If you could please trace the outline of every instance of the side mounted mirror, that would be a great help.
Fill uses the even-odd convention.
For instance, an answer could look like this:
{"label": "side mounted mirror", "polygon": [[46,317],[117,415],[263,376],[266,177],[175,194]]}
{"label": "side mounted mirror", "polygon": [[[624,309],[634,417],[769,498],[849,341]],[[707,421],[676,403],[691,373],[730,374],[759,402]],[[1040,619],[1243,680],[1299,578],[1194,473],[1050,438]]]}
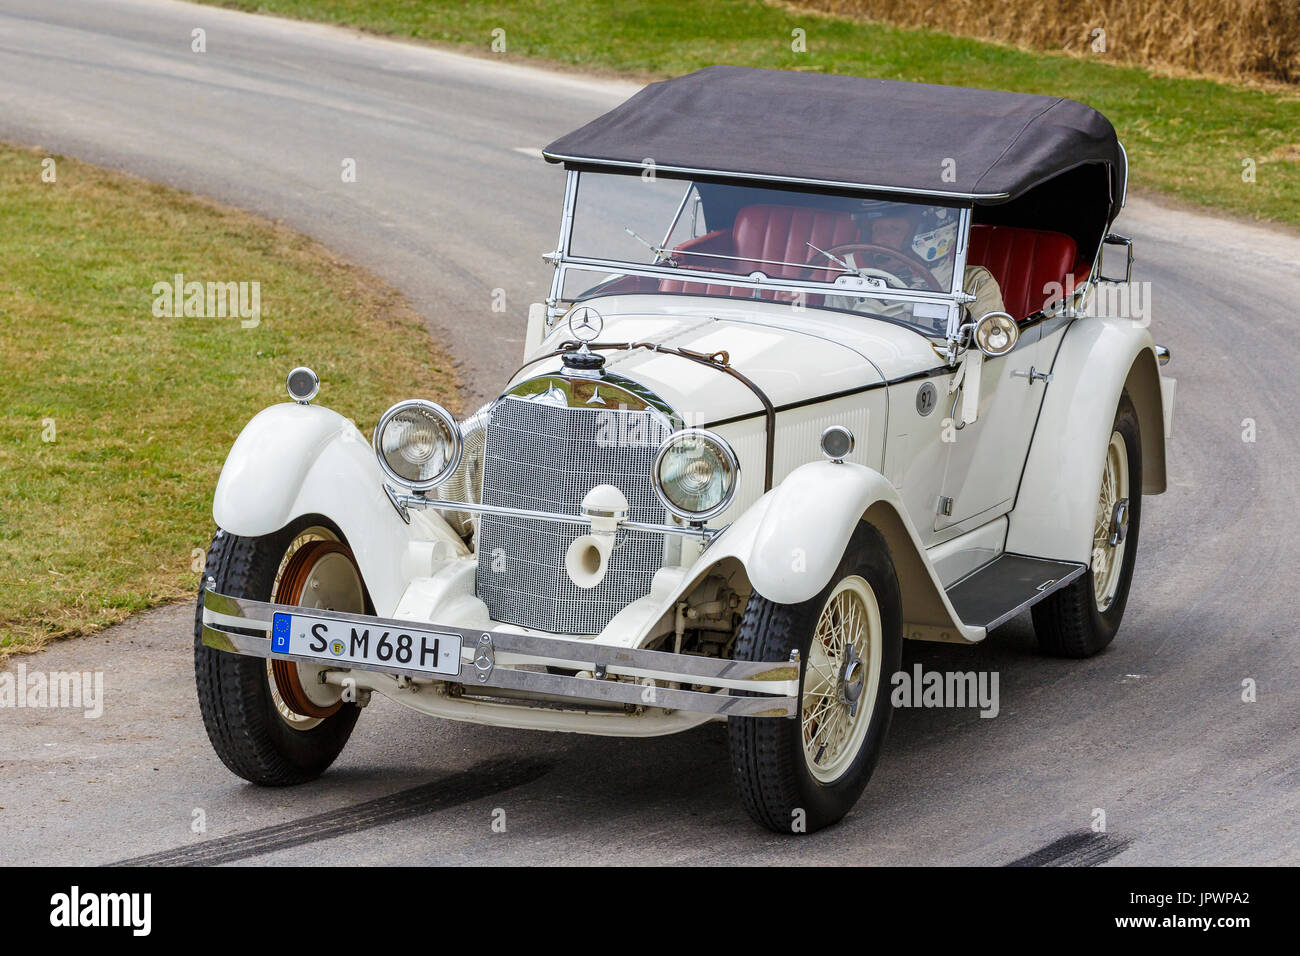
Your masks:
{"label": "side mounted mirror", "polygon": [[978,349],[987,356],[994,357],[1006,354],[1016,347],[1019,336],[1019,328],[1012,316],[1005,312],[993,311],[985,314],[976,322],[973,332],[973,340]]}
{"label": "side mounted mirror", "polygon": [[[1098,271],[1098,280],[1113,283],[1127,283],[1131,281],[1134,256],[1132,239],[1115,234],[1107,234],[1103,241],[1100,255],[1101,259]],[[1126,253],[1125,272],[1123,278],[1116,278],[1106,275],[1106,248],[1114,246],[1125,247]]]}

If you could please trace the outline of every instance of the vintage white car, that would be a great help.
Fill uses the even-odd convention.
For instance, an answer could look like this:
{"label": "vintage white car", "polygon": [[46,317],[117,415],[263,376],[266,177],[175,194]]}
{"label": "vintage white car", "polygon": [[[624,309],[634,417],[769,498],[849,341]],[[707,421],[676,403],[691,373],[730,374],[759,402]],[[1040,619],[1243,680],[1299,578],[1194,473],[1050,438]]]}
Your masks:
{"label": "vintage white car", "polygon": [[[971,644],[1028,607],[1043,651],[1078,658],[1100,652],[1116,634],[1129,596],[1144,494],[1162,493],[1175,382],[1159,373],[1169,356],[1137,319],[1099,316],[1088,306],[1100,282],[1131,279],[1132,243],[1108,232],[1125,198],[1127,160],[1108,120],[1073,100],[848,77],[716,67],[654,85],[543,151],[568,171],[551,298],[531,310],[522,366],[494,400],[463,421],[417,397],[386,410],[368,443],[350,422],[313,401],[318,378],[304,367],[288,375],[289,402],[264,409],[239,434],[214,492],[216,526],[198,606],[194,665],[203,718],[216,754],[240,777],[269,786],[313,780],[335,760],[373,691],[430,716],[501,726],[624,736],[660,736],[727,719],[734,778],[750,816],[777,832],[810,832],[839,820],[858,800],[881,753],[903,638]],[[1124,261],[1114,279],[1102,275],[1106,248]]]}

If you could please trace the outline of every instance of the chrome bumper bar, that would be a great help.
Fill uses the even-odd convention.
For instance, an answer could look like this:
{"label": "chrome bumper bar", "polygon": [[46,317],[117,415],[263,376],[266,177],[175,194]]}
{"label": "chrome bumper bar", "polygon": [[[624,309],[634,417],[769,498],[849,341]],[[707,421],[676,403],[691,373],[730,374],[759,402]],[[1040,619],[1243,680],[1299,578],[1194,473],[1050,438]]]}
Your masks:
{"label": "chrome bumper bar", "polygon": [[[618,704],[730,716],[761,717],[793,716],[798,713],[799,664],[791,661],[747,662],[606,645],[588,641],[504,631],[491,631],[274,604],[224,595],[204,589],[202,642],[212,649],[244,655],[330,666],[331,660],[272,652],[270,634],[275,613],[300,614],[368,627],[408,628],[460,636],[463,652],[458,675],[434,674],[386,664],[337,662],[339,670],[363,670],[479,688],[495,688],[572,699],[575,704]],[[518,669],[518,665],[549,665],[592,673],[595,677],[580,677]],[[679,689],[662,684],[709,687],[716,690]],[[737,690],[747,691],[746,697],[728,693]]]}

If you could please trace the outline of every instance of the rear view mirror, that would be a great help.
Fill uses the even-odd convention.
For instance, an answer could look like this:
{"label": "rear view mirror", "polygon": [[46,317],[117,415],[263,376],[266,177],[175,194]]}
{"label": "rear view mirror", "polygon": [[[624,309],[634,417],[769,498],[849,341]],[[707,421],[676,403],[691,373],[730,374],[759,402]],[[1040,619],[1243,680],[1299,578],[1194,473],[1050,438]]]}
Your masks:
{"label": "rear view mirror", "polygon": [[[1098,280],[1113,283],[1127,283],[1131,281],[1133,263],[1134,259],[1132,239],[1115,234],[1107,234],[1103,241],[1100,255],[1101,259],[1098,270]],[[1113,277],[1107,274],[1107,247],[1124,247],[1126,258],[1124,265],[1124,274],[1122,278]],[[1119,253],[1111,253],[1112,265],[1114,256]]]}

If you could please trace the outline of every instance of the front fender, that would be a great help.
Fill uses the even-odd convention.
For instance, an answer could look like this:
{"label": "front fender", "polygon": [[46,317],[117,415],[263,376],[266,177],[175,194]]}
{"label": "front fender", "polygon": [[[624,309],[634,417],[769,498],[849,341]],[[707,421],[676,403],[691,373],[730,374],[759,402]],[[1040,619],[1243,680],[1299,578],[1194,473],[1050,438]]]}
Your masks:
{"label": "front fender", "polygon": [[[275,532],[303,511],[296,511],[293,505],[302,492],[304,482],[331,443],[347,442],[365,450],[368,446],[360,432],[338,413],[320,406],[283,403],[266,408],[249,421],[235,441],[222,468],[214,496],[213,514],[218,526],[234,534],[251,537]],[[378,465],[371,461],[369,466],[379,475]]]}
{"label": "front fender", "polygon": [[441,538],[454,550],[464,551],[464,547],[437,517],[424,513],[412,513],[413,526],[406,523],[383,492],[384,478],[368,441],[351,422],[325,407],[284,403],[264,409],[245,426],[230,451],[218,481],[213,504],[213,516],[218,527],[238,536],[255,537],[277,532],[299,516],[320,515],[334,523],[353,550],[377,614],[391,616],[420,559],[411,544],[418,539]]}
{"label": "front fender", "polygon": [[822,461],[802,465],[756,503],[704,553],[711,567],[730,557],[742,563],[753,589],[769,600],[784,604],[800,603],[817,595],[829,582],[859,521],[865,520],[877,527],[886,538],[898,577],[906,625],[924,625],[932,639],[978,641],[984,637],[985,630],[962,625],[945,594],[895,488],[880,472],[859,464]]}
{"label": "front fender", "polygon": [[1053,367],[1014,509],[1010,514],[1006,550],[1051,559],[1090,564],[1096,511],[1104,460],[1121,392],[1127,388],[1137,412],[1141,434],[1144,494],[1162,493],[1166,486],[1165,451],[1166,424],[1172,411],[1164,405],[1172,402],[1172,380],[1160,377],[1154,344],[1148,329],[1129,319],[1091,318],[1076,321],[1068,328]]}

